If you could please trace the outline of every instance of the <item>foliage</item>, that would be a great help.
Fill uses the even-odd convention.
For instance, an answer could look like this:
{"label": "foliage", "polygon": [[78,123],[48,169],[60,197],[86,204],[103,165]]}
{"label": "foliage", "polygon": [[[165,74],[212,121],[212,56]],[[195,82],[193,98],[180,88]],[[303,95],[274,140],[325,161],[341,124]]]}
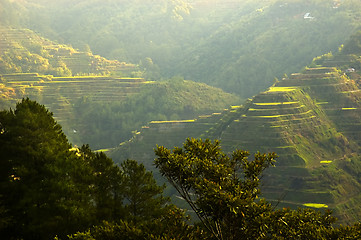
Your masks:
{"label": "foliage", "polygon": [[90,190],[91,198],[95,208],[95,216],[96,222],[100,222],[102,220],[113,221],[120,218],[124,214],[123,203],[123,188],[122,184],[123,176],[122,170],[109,158],[103,153],[93,152],[88,145],[83,145],[79,150],[78,154],[82,160],[82,166],[77,170],[79,175],[84,176],[83,183],[91,187]]}
{"label": "foliage", "polygon": [[221,152],[219,141],[212,142],[208,140],[203,141],[194,139],[187,139],[182,148],[174,148],[173,152],[163,147],[157,147],[156,152],[157,158],[155,162],[160,171],[177,190],[192,208],[205,226],[217,239],[232,239],[241,234],[250,238],[252,235],[255,239],[262,233],[261,229],[264,225],[262,216],[271,210],[271,206],[263,200],[255,201],[258,197],[259,193],[259,185],[260,175],[265,168],[273,164],[276,157],[274,153],[268,155],[259,153],[255,155],[255,160],[250,162],[247,158],[249,152],[238,150],[233,153],[231,158]]}
{"label": "foliage", "polygon": [[161,186],[158,186],[151,172],[147,172],[143,164],[139,164],[134,160],[127,160],[120,164],[123,175],[122,183],[123,187],[122,195],[124,196],[124,205],[127,216],[126,219],[135,223],[136,226],[138,222],[149,221],[157,218],[167,211],[166,203],[170,200],[162,196],[165,185]]}
{"label": "foliage", "polygon": [[0,73],[6,74],[11,73],[30,73],[34,72],[44,74],[48,74],[56,76],[69,76],[72,74],[70,69],[61,61],[57,60],[54,56],[50,55],[47,51],[43,50],[40,44],[41,51],[31,51],[32,45],[28,49],[17,42],[11,49],[4,52],[0,57]]}
{"label": "foliage", "polygon": [[350,37],[351,38],[347,41],[342,49],[342,53],[347,54],[353,54],[359,56],[361,53],[361,30],[358,31]]}

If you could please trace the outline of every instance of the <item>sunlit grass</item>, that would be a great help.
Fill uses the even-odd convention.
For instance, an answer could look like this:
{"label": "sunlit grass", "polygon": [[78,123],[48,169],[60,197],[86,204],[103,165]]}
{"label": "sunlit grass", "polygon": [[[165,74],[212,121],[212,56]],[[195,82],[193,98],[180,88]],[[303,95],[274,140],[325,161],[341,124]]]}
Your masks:
{"label": "sunlit grass", "polygon": [[240,106],[231,106],[231,109],[237,109],[242,107],[242,105],[238,105]]}
{"label": "sunlit grass", "polygon": [[255,105],[260,106],[280,105],[294,104],[299,102],[273,102],[271,103],[252,103]]}
{"label": "sunlit grass", "polygon": [[342,110],[357,110],[357,108],[342,108]]}
{"label": "sunlit grass", "polygon": [[296,90],[296,88],[294,87],[270,87],[268,91],[266,92],[287,92]]}
{"label": "sunlit grass", "polygon": [[282,116],[286,116],[284,115],[271,115],[267,116],[254,116],[252,117],[259,118],[277,118]]}
{"label": "sunlit grass", "polygon": [[[295,114],[285,114],[283,115],[274,115],[258,116],[253,116],[251,117],[258,118],[271,118],[284,117],[293,115],[297,115]],[[309,110],[309,111],[301,113],[296,114],[298,115],[304,115],[308,114],[313,110]]]}
{"label": "sunlit grass", "polygon": [[99,149],[94,152],[107,152],[111,150],[110,148],[106,149]]}
{"label": "sunlit grass", "polygon": [[302,204],[307,207],[318,208],[328,208],[328,205],[324,204],[314,203],[304,203],[306,204]]}
{"label": "sunlit grass", "polygon": [[[247,110],[252,111],[260,111],[258,112],[265,111],[276,111],[280,109],[277,108],[250,108]],[[304,105],[300,105],[298,106],[287,108],[290,109],[299,109],[303,107],[304,107]],[[276,106],[275,104],[274,106]]]}
{"label": "sunlit grass", "polygon": [[289,145],[287,146],[279,146],[275,148],[282,149],[291,148],[295,148],[295,146]]}
{"label": "sunlit grass", "polygon": [[156,124],[163,123],[185,123],[194,122],[197,120],[193,119],[189,119],[191,120],[183,120],[167,121],[151,121],[150,123]]}

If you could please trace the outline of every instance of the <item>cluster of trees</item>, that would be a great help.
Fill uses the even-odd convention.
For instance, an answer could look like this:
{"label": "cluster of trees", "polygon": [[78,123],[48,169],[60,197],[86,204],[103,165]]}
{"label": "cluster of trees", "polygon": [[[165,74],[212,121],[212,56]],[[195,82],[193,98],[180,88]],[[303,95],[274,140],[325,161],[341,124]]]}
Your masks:
{"label": "cluster of trees", "polygon": [[60,125],[56,123],[45,107],[28,99],[23,99],[14,110],[0,111],[0,235],[7,239],[76,239],[81,240],[108,239],[280,239],[360,239],[361,224],[335,227],[336,220],[329,211],[321,212],[309,209],[275,209],[265,200],[259,198],[260,191],[259,186],[263,171],[275,163],[276,153],[256,154],[254,160],[248,160],[249,152],[237,150],[230,156],[222,152],[218,141],[187,139],[182,148],[175,147],[172,151],[159,145],[155,150],[156,157],[155,164],[161,173],[178,192],[201,220],[191,225],[184,211],[169,203],[169,199],[161,194],[165,186],[158,186],[151,173],[146,171],[143,165],[133,160],[126,160],[119,167],[103,153],[94,153],[86,144],[79,149],[71,147],[62,131]]}
{"label": "cluster of trees", "polygon": [[103,221],[116,221],[121,220],[139,223],[160,218],[174,207],[168,204],[168,198],[162,196],[164,186],[158,186],[151,173],[146,171],[143,165],[129,159],[118,166],[104,154],[92,152],[89,146],[85,145],[80,148],[72,148],[62,130],[60,125],[56,123],[52,116],[42,105],[25,98],[14,110],[0,112],[0,219],[0,234],[5,239],[51,239],[56,236],[64,238],[69,234],[84,230]]}

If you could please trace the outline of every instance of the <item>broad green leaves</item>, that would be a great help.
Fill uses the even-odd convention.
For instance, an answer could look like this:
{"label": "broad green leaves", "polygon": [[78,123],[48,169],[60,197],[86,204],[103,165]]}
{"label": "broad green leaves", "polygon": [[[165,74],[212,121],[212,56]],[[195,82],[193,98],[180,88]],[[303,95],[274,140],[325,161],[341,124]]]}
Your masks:
{"label": "broad green leaves", "polygon": [[222,152],[217,140],[213,143],[208,139],[204,141],[193,139],[187,139],[182,148],[175,148],[171,151],[163,147],[158,147],[155,151],[157,158],[154,162],[160,171],[177,190],[180,194],[190,205],[204,224],[208,230],[212,232],[214,236],[220,239],[227,237],[235,236],[241,232],[249,231],[252,236],[257,232],[262,223],[258,221],[261,215],[270,210],[270,205],[262,200],[256,202],[259,192],[259,178],[265,168],[274,164],[276,156],[274,153],[264,154],[256,153],[254,161],[249,161],[247,157],[249,153],[245,151],[237,150],[230,157]]}

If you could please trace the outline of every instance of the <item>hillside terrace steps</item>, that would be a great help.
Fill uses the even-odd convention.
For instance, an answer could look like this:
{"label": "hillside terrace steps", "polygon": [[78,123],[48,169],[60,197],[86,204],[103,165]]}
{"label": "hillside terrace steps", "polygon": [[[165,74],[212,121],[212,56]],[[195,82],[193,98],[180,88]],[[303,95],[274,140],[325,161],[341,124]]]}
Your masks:
{"label": "hillside terrace steps", "polygon": [[[319,181],[311,175],[311,171],[314,167],[322,165],[320,159],[324,158],[332,160],[332,156],[326,152],[329,150],[320,148],[316,151],[308,152],[312,147],[320,141],[326,141],[336,133],[332,128],[326,114],[321,107],[314,102],[307,92],[310,88],[307,84],[296,86],[289,84],[285,87],[276,83],[275,87],[254,97],[250,103],[244,107],[244,111],[237,116],[221,135],[223,149],[230,151],[239,148],[249,150],[252,154],[256,151],[265,152],[273,151],[279,154],[276,168],[268,169],[264,177],[265,186],[262,191],[268,200],[275,203],[280,200],[282,206],[301,206],[308,202],[331,205],[335,202],[333,194],[329,190],[324,191],[316,187],[312,193],[305,186],[310,185],[317,186]],[[307,83],[312,83],[312,77],[319,78],[327,73],[330,69],[317,69],[318,73],[307,76]],[[308,160],[312,154],[319,154],[323,157],[316,158],[312,163]],[[267,187],[274,184],[278,185],[278,191]],[[279,191],[280,185],[288,194]],[[299,184],[299,190],[295,192],[294,187]],[[303,81],[301,77],[297,76],[297,81]],[[338,83],[334,78],[333,82]],[[326,82],[329,79],[327,75]]]}
{"label": "hillside terrace steps", "polygon": [[[309,93],[311,97],[321,104],[319,105],[324,111],[330,119],[336,123],[338,131],[349,137],[358,143],[361,143],[361,131],[359,127],[357,127],[361,122],[361,92],[354,82],[349,80],[343,73],[335,68],[329,67],[322,67],[320,68],[312,68],[306,69],[305,73],[293,74],[288,79],[284,79],[276,85],[279,86],[289,87],[293,86],[302,88]],[[349,61],[351,58],[345,58],[344,61]],[[325,61],[325,65],[329,65],[329,61]]]}
{"label": "hillside terrace steps", "polygon": [[33,37],[30,30],[23,29],[19,29],[7,28],[0,26],[0,54],[10,49],[14,49],[14,47],[13,43],[16,42],[31,42],[32,38]]}
{"label": "hillside terrace steps", "polygon": [[[193,131],[197,121],[204,120],[208,121],[208,130],[197,136],[203,138],[220,139],[223,152],[230,152],[236,149],[248,150],[252,156],[256,151],[264,152],[276,152],[279,156],[275,167],[266,169],[263,180],[262,193],[268,200],[279,206],[303,207],[308,203],[314,203],[335,208],[340,201],[345,202],[342,208],[347,209],[353,209],[353,202],[352,193],[340,194],[346,180],[329,180],[337,177],[332,170],[343,171],[336,165],[356,150],[351,142],[356,138],[360,139],[359,125],[360,112],[357,101],[360,92],[354,83],[334,67],[319,67],[317,68],[306,68],[302,73],[292,74],[289,78],[285,78],[266,91],[255,96],[240,108],[226,110],[219,115],[217,119],[206,118],[187,123],[189,134],[194,134],[183,137],[170,129],[165,130],[167,125],[160,131],[153,125],[141,131],[132,143],[123,145],[118,151],[133,149],[141,161],[151,163],[155,156],[149,155],[145,156],[137,150],[148,141],[153,143],[165,137],[168,141],[166,147],[180,146],[186,137],[196,137],[197,133]],[[348,137],[352,134],[353,138],[348,143]],[[146,152],[152,152],[152,148],[147,148]],[[174,127],[175,131],[179,131],[181,128]],[[336,125],[332,120],[339,121]],[[329,178],[324,173],[331,174]],[[339,211],[335,213],[341,216]]]}
{"label": "hillside terrace steps", "polygon": [[330,58],[327,58],[322,61],[322,66],[327,67],[332,67],[339,68],[341,67],[351,65],[349,64],[355,61],[355,57],[350,55],[346,55],[338,54],[340,55],[335,55]]}
{"label": "hillside terrace steps", "polygon": [[72,126],[71,123],[74,119],[76,109],[73,106],[75,102],[87,96],[92,102],[107,102],[120,101],[131,95],[139,93],[140,87],[146,83],[143,78],[126,78],[102,76],[85,76],[63,77],[43,76],[36,73],[17,73],[15,74],[6,74],[0,75],[0,82],[8,89],[13,89],[16,94],[19,102],[20,98],[27,97],[36,100],[40,103],[45,105],[50,111],[54,113],[54,119],[63,126],[63,131],[67,133],[73,134],[73,130],[78,127]]}
{"label": "hillside terrace steps", "polygon": [[[116,60],[108,60],[97,55],[94,55],[89,52],[83,52],[61,44],[57,44],[39,36],[32,31],[27,29],[20,29],[6,28],[0,26],[0,54],[4,53],[9,49],[21,51],[28,54],[28,50],[32,54],[31,46],[37,45],[35,46],[41,45],[43,50],[48,53],[45,57],[51,62],[62,62],[66,64],[67,68],[71,70],[73,75],[80,74],[101,74],[111,72],[109,71],[115,72],[129,74],[136,69],[136,65],[118,61]],[[53,67],[59,67],[54,63]]]}

